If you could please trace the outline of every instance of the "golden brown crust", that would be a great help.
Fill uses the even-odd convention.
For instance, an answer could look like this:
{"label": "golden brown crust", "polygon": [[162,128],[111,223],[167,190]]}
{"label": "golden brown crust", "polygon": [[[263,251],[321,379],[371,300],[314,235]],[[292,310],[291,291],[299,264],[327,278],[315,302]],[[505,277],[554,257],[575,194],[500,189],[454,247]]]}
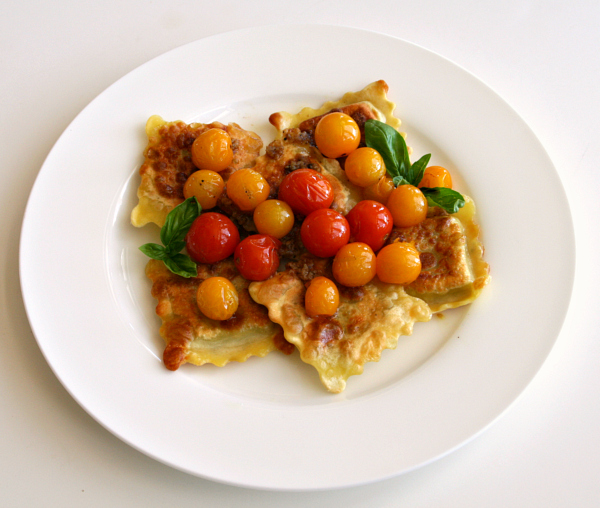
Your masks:
{"label": "golden brown crust", "polygon": [[[214,265],[198,265],[198,276],[194,278],[184,278],[170,272],[162,261],[150,260],[146,268],[146,274],[152,282],[152,296],[158,300],[156,312],[163,322],[159,332],[166,342],[163,358],[166,367],[171,370],[176,370],[184,363],[188,362],[198,365],[209,363],[221,366],[231,361],[244,361],[251,356],[264,356],[276,348],[276,338],[280,347],[285,348],[280,338],[281,328],[269,319],[265,308],[255,303],[250,297],[248,291],[249,282],[238,273],[231,258]],[[239,307],[233,317],[224,321],[216,321],[206,318],[200,311],[196,303],[197,288],[203,280],[213,276],[221,276],[230,279],[238,291]]]}
{"label": "golden brown crust", "polygon": [[258,135],[242,129],[235,123],[227,125],[217,122],[206,124],[195,123],[189,124],[180,121],[166,122],[158,116],[152,116],[147,123],[146,130],[148,137],[148,144],[144,152],[144,162],[140,169],[141,181],[138,191],[139,202],[132,212],[131,219],[133,225],[139,227],[151,221],[162,227],[167,213],[184,200],[183,187],[190,174],[198,169],[192,164],[190,149],[197,136],[211,128],[224,129],[231,136],[234,155],[232,164],[221,173],[224,179],[238,169],[252,166],[262,147],[262,141]]}

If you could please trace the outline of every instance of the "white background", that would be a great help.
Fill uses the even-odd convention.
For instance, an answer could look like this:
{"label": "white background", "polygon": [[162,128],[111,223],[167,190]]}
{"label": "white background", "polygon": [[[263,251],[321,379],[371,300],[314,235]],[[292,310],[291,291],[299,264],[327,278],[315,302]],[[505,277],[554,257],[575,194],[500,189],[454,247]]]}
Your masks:
{"label": "white background", "polygon": [[[599,205],[600,175],[600,4],[596,0],[563,2],[466,0],[403,2],[395,0],[372,2],[328,1],[141,1],[99,2],[25,0],[4,2],[0,8],[0,206],[0,465],[0,506],[254,506],[269,507],[330,506],[491,507],[524,506],[533,507],[598,506],[600,498],[600,330]],[[22,302],[18,274],[18,238],[28,195],[46,155],[63,131],[83,107],[110,84],[149,59],[188,42],[225,31],[274,23],[314,23],[343,25],[373,30],[408,40],[443,55],[480,78],[506,100],[532,128],[552,158],[569,196],[577,240],[577,271],[571,306],[561,333],[545,365],[524,393],[490,429],[457,451],[412,473],[376,484],[336,491],[311,493],[277,493],[248,490],[216,484],[171,469],[130,448],[95,422],[67,393],[47,365],[31,332]],[[310,66],[310,58],[333,58],[324,51],[322,55],[305,55],[300,48],[290,48],[290,62],[282,62],[282,72],[290,66]],[[514,267],[527,276],[526,265]],[[536,200],[536,188],[531,188],[531,200]]]}

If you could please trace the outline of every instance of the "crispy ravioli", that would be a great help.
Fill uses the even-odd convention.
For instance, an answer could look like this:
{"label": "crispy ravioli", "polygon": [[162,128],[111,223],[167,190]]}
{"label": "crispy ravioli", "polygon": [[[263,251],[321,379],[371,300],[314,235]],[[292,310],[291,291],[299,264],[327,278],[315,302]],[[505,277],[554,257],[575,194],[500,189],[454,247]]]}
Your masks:
{"label": "crispy ravioli", "polygon": [[484,248],[479,237],[479,227],[474,221],[475,205],[471,197],[465,196],[465,206],[455,214],[449,215],[439,208],[430,209],[428,218],[419,224],[409,228],[394,228],[387,243],[398,241],[413,243],[420,253],[422,269],[418,278],[406,288],[407,293],[422,299],[436,312],[465,305],[475,300],[489,280],[489,266],[483,259]]}
{"label": "crispy ravioli", "polygon": [[377,280],[359,288],[345,288],[340,286],[340,305],[334,317],[321,316],[311,317],[307,315],[304,308],[305,284],[294,270],[286,270],[265,281],[250,283],[249,292],[253,299],[268,308],[270,319],[282,326],[285,339],[296,346],[303,361],[313,366],[317,371],[324,386],[332,393],[341,393],[345,388],[348,377],[362,373],[365,363],[379,360],[384,349],[393,349],[397,346],[399,335],[411,335],[415,321],[429,321],[432,312],[423,300],[409,296],[402,286],[382,283]]}
{"label": "crispy ravioli", "polygon": [[190,148],[196,138],[203,132],[211,128],[223,129],[231,136],[234,155],[232,165],[220,173],[225,180],[235,170],[253,165],[263,146],[262,140],[254,133],[244,130],[238,125],[234,123],[227,125],[217,122],[206,124],[195,123],[189,124],[180,121],[168,122],[156,115],[149,118],[146,125],[148,144],[144,152],[144,162],[140,168],[141,182],[137,193],[139,202],[132,212],[131,221],[134,226],[139,227],[151,222],[162,227],[168,213],[184,200],[183,187],[190,174],[197,170],[191,160]]}
{"label": "crispy ravioli", "polygon": [[[239,274],[231,258],[214,265],[198,265],[198,276],[194,278],[184,278],[169,271],[162,261],[150,260],[146,267],[146,275],[152,282],[152,295],[158,302],[156,312],[163,322],[159,332],[166,344],[163,356],[164,365],[170,370],[176,370],[186,362],[198,365],[210,363],[221,367],[231,361],[245,362],[250,356],[263,357],[276,348],[284,350],[285,341],[282,340],[282,329],[268,318],[266,309],[252,300],[248,292],[249,282]],[[224,321],[215,321],[203,316],[196,303],[197,288],[203,280],[212,276],[222,276],[232,281],[239,295],[239,306],[234,316]]]}

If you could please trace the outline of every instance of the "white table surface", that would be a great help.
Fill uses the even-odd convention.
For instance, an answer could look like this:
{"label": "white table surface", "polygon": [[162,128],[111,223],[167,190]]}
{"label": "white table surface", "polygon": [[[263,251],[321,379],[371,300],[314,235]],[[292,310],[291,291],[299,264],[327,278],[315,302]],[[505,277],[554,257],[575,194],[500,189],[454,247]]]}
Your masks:
{"label": "white table surface", "polygon": [[[600,505],[600,291],[599,243],[600,182],[600,3],[596,0],[545,2],[531,0],[377,1],[310,1],[219,2],[172,0],[103,2],[12,0],[0,5],[0,175],[0,245],[0,506],[241,506],[284,507],[317,506],[505,507],[509,506],[584,507]],[[499,93],[532,128],[552,158],[569,196],[577,240],[577,270],[571,307],[555,346],[542,369],[522,395],[490,429],[455,452],[414,472],[375,484],[336,491],[305,493],[283,493],[249,490],[214,483],[174,470],[129,447],[92,419],[68,394],[44,360],[29,326],[22,300],[18,274],[18,239],[28,195],[44,159],[64,129],[88,102],[113,82],[151,58],[196,39],[239,28],[289,22],[345,25],[378,31],[416,43],[461,65]]]}

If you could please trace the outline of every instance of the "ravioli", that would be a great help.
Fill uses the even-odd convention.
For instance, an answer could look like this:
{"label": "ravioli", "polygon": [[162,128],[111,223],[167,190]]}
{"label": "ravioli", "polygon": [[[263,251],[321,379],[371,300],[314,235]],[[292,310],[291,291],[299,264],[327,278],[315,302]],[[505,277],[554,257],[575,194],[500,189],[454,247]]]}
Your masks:
{"label": "ravioli", "polygon": [[254,300],[268,308],[270,319],[282,326],[285,339],[296,346],[303,361],[313,366],[317,371],[324,386],[332,393],[341,393],[345,388],[348,377],[362,373],[366,362],[375,362],[379,360],[384,349],[393,349],[397,346],[399,335],[411,335],[414,323],[428,321],[431,317],[431,311],[424,301],[406,294],[402,286],[382,283],[377,280],[359,288],[346,288],[340,286],[340,305],[334,317],[323,316],[311,317],[306,314],[304,307],[305,284],[294,270],[288,269],[265,281],[250,283],[249,292]]}
{"label": "ravioli", "polygon": [[475,221],[475,205],[471,197],[465,196],[465,205],[455,214],[449,215],[439,208],[431,209],[428,218],[419,224],[409,228],[394,228],[387,243],[398,241],[413,243],[420,253],[422,269],[418,278],[406,288],[407,293],[422,299],[429,305],[434,313],[468,304],[477,298],[483,288],[489,281],[489,266],[483,259],[484,248],[479,237],[479,228]]}
{"label": "ravioli", "polygon": [[[231,361],[244,362],[251,356],[263,357],[276,348],[285,350],[281,327],[270,320],[264,307],[254,302],[249,296],[248,289],[249,282],[239,274],[231,258],[214,265],[198,265],[198,276],[194,278],[184,278],[169,271],[162,261],[150,260],[146,267],[146,275],[152,282],[152,296],[158,300],[156,312],[163,322],[159,332],[167,344],[163,354],[163,361],[168,370],[176,370],[186,362],[198,365],[210,363],[221,367]],[[197,288],[203,280],[212,276],[220,276],[228,278],[235,285],[239,298],[238,309],[232,318],[224,321],[215,321],[203,316],[196,303]]]}
{"label": "ravioli", "polygon": [[233,171],[253,165],[263,146],[261,138],[254,133],[245,130],[235,123],[227,125],[217,122],[206,124],[197,123],[187,124],[181,121],[167,122],[155,114],[147,120],[146,129],[148,144],[144,152],[144,162],[140,169],[141,182],[137,192],[139,202],[130,215],[133,226],[140,227],[152,222],[162,227],[169,212],[184,200],[183,187],[190,174],[197,170],[191,159],[190,148],[196,138],[203,132],[211,128],[224,129],[231,137],[234,156],[232,164],[220,174],[226,179]]}

